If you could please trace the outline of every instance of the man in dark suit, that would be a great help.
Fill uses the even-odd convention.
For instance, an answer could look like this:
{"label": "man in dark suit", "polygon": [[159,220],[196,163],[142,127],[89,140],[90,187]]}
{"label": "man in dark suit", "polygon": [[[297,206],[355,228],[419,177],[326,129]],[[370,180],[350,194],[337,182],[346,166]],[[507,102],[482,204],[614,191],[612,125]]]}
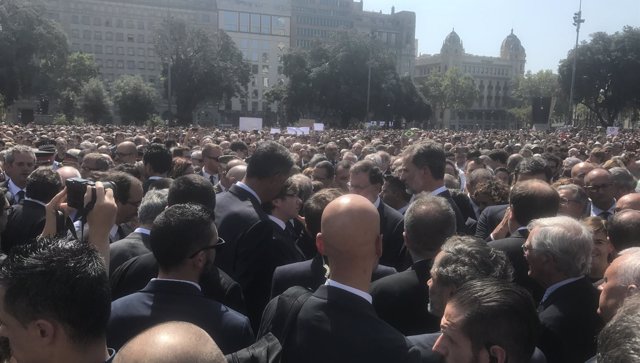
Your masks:
{"label": "man in dark suit", "polygon": [[[327,272],[326,257],[319,254],[316,249],[316,255],[311,259],[278,267],[274,271],[271,287],[271,298],[281,294],[289,288],[293,286],[302,286],[308,289],[313,290],[317,289],[320,285],[324,284],[327,278]],[[333,188],[328,189],[323,189],[311,196],[304,204],[305,227],[309,235],[315,237],[320,231],[321,217],[325,208],[329,203],[343,194],[341,190]],[[391,275],[397,272],[394,268],[378,264],[374,270],[371,277],[371,281],[377,280],[383,277]]]}
{"label": "man in dark suit", "polygon": [[[22,203],[13,205],[8,212],[7,224],[2,234],[1,245],[3,253],[8,254],[14,247],[25,244],[29,242],[41,234],[44,228],[46,220],[46,205],[62,188],[62,183],[58,174],[49,167],[41,167],[32,172],[27,179],[26,184],[26,195]],[[57,228],[58,233],[66,233],[66,220],[63,215],[56,214],[57,218]]]}
{"label": "man in dark suit", "polygon": [[205,269],[214,262],[216,248],[225,242],[219,238],[210,211],[199,204],[178,204],[168,208],[155,219],[151,232],[150,241],[151,249],[159,264],[158,278],[151,280],[143,290],[113,301],[107,332],[107,342],[117,350],[128,340],[146,329],[159,323],[171,321],[183,321],[192,323],[202,328],[216,341],[224,353],[232,353],[253,343],[253,335],[248,319],[243,315],[223,305],[204,296],[198,283],[200,277]]}
{"label": "man in dark suit", "polygon": [[218,194],[215,212],[215,220],[221,237],[227,241],[227,245],[218,252],[220,252],[215,264],[241,284],[247,304],[248,315],[254,327],[258,326],[263,309],[269,299],[273,267],[273,262],[263,257],[270,255],[273,231],[269,217],[262,209],[261,204],[273,200],[289,176],[294,161],[285,147],[274,142],[269,141],[259,143],[249,161],[245,178],[231,187],[228,192]]}
{"label": "man in dark suit", "polygon": [[442,324],[445,328],[444,332],[407,337],[422,354],[422,363],[483,361],[483,357],[487,357],[486,361],[499,363],[510,362],[547,363],[544,355],[535,347],[536,335],[540,324],[533,301],[525,290],[509,282],[496,279],[482,279],[470,281],[462,285],[448,301]]}
{"label": "man in dark suit", "polygon": [[510,205],[509,225],[511,229],[510,237],[500,239],[490,242],[489,246],[505,252],[514,268],[514,282],[530,291],[536,302],[540,301],[544,292],[541,286],[528,275],[528,265],[524,257],[522,247],[529,233],[527,226],[534,219],[556,216],[559,208],[559,196],[556,190],[545,182],[535,179],[516,183],[511,190],[509,199]]}
{"label": "man in dark suit", "polygon": [[145,193],[157,182],[166,178],[169,171],[171,170],[172,160],[171,154],[164,145],[156,143],[146,147],[143,156],[144,174],[146,178],[143,184],[143,191]]}
{"label": "man in dark suit", "polygon": [[[112,299],[116,299],[140,290],[154,277],[158,275],[158,263],[152,253],[148,252],[132,258],[124,263],[110,274],[110,280],[112,292]],[[246,308],[239,284],[222,271],[213,265],[203,271],[199,283],[205,296],[222,303],[239,312],[245,312]],[[215,194],[210,182],[198,175],[193,174],[180,177],[175,180],[168,192],[167,203],[169,205],[193,203],[202,205],[211,212],[215,209]]]}
{"label": "man in dark suit", "polygon": [[263,209],[267,212],[273,228],[271,254],[268,258],[272,260],[274,269],[279,266],[302,261],[305,259],[303,253],[299,248],[297,244],[298,237],[291,221],[298,217],[302,205],[302,201],[299,195],[297,184],[294,179],[290,177],[285,182],[277,196],[270,202],[263,203]]}
{"label": "man in dark suit", "polygon": [[426,192],[447,199],[453,210],[456,216],[456,230],[458,234],[463,234],[465,225],[463,217],[458,206],[452,198],[450,193],[444,184],[444,179],[446,160],[444,149],[437,143],[431,141],[423,143],[410,145],[403,153],[403,163],[400,169],[400,178],[406,184],[407,188],[414,196],[422,192]]}
{"label": "man in dark suit", "polygon": [[383,253],[380,259],[380,264],[391,266],[399,270],[405,268],[409,260],[403,247],[403,236],[404,224],[402,215],[382,201],[379,195],[384,182],[383,173],[374,163],[368,160],[364,160],[356,163],[350,169],[349,192],[363,196],[373,203],[379,213],[381,230],[380,232],[383,236]]}
{"label": "man in dark suit", "polygon": [[452,197],[458,207],[459,207],[465,222],[465,235],[475,235],[478,219],[484,207],[476,198],[475,194],[477,186],[481,183],[491,181],[495,178],[492,171],[485,168],[473,170],[467,177],[464,192],[457,192],[452,193]]}
{"label": "man in dark suit", "polygon": [[[322,216],[321,232],[317,237],[318,251],[329,258],[330,278],[311,295],[301,308],[296,321],[285,342],[283,356],[288,362],[322,363],[326,362],[339,363],[414,362],[419,359],[417,352],[410,350],[408,341],[399,332],[377,317],[371,303],[371,297],[368,293],[371,273],[381,254],[382,242],[379,233],[379,216],[375,207],[367,199],[357,195],[345,195],[334,200],[327,206]],[[274,299],[266,309],[261,328],[261,332],[269,331],[274,322],[278,322],[287,316],[278,316],[273,308],[278,299]],[[278,337],[282,342],[284,337]]]}
{"label": "man in dark suit", "polygon": [[588,271],[593,241],[592,235],[586,226],[569,217],[554,217],[534,220],[530,225],[532,229],[523,248],[529,267],[529,275],[546,289],[538,310],[542,328],[539,345],[550,363],[557,362],[584,362],[596,353],[596,337],[602,326],[602,322],[596,311],[598,307],[598,290],[593,286],[585,275]]}
{"label": "man in dark suit", "polygon": [[220,170],[221,166],[219,158],[222,156],[223,152],[222,148],[218,145],[212,143],[208,143],[203,147],[202,154],[202,158],[203,166],[201,170],[198,174],[202,176],[206,179],[210,181],[212,185],[216,185],[220,180]]}
{"label": "man in dark suit", "polygon": [[167,200],[168,190],[152,190],[146,193],[138,209],[138,220],[140,224],[136,229],[125,238],[115,242],[110,245],[110,276],[121,265],[132,258],[150,252],[149,243],[149,239],[150,229],[154,220],[167,206]]}
{"label": "man in dark suit", "polygon": [[434,332],[439,330],[440,318],[429,313],[427,306],[429,299],[428,283],[432,261],[445,241],[455,233],[455,214],[444,198],[426,195],[417,198],[411,205],[405,215],[405,230],[404,237],[407,248],[411,255],[414,262],[410,269],[381,279],[372,284],[371,291],[374,307],[381,318],[405,335],[411,335]]}
{"label": "man in dark suit", "polygon": [[36,165],[36,157],[31,148],[24,145],[17,145],[5,151],[5,160],[3,166],[8,179],[1,183],[0,186],[7,189],[5,196],[11,205],[16,204],[23,200],[25,197],[26,182],[28,177],[34,169]]}

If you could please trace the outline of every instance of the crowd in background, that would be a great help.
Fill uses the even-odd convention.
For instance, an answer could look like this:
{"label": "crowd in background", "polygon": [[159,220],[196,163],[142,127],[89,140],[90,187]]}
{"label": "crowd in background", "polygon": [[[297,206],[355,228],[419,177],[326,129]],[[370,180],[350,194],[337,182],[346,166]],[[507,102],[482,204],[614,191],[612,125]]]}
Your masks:
{"label": "crowd in background", "polygon": [[[224,362],[235,358],[230,355],[273,336],[281,343],[283,362],[629,362],[640,360],[640,294],[636,294],[640,281],[640,143],[637,131],[623,130],[609,136],[602,130],[515,131],[395,130],[329,130],[305,135],[195,128],[141,128],[110,125],[71,127],[0,125],[1,204],[0,327],[6,361]],[[292,321],[287,313],[296,285],[309,290]]]}

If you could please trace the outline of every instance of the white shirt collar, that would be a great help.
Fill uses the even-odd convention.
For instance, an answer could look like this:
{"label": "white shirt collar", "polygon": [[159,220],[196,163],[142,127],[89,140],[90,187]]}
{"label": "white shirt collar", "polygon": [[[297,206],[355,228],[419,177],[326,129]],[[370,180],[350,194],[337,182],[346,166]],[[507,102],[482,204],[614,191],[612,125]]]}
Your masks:
{"label": "white shirt collar", "polygon": [[150,230],[146,228],[141,227],[137,227],[134,231],[136,233],[144,234],[146,235],[150,235]]}
{"label": "white shirt collar", "polygon": [[206,171],[204,167],[203,167],[202,171],[203,175],[204,178],[210,181],[212,175],[214,180],[213,184],[215,185],[219,180],[218,175],[219,174],[211,174],[207,172]]}
{"label": "white shirt collar", "polygon": [[12,179],[9,179],[8,184],[7,184],[9,192],[14,196],[16,196],[19,191],[23,191],[25,190],[19,187],[14,183]]}
{"label": "white shirt collar", "polygon": [[109,235],[109,236],[112,241],[116,241],[119,239],[118,232],[118,225],[116,224],[114,224],[110,230]]}
{"label": "white shirt collar", "polygon": [[239,181],[235,184],[239,187],[245,190],[250,193],[257,199],[260,204],[262,203],[256,192],[254,190],[244,183],[240,181]]}
{"label": "white shirt collar", "polygon": [[286,226],[285,222],[276,217],[272,215],[268,215],[269,218],[273,221],[283,230],[287,229],[286,228]]}
{"label": "white shirt collar", "polygon": [[541,301],[542,302],[544,302],[554,291],[563,286],[583,278],[583,276],[578,276],[580,277],[576,277],[563,280],[552,285],[548,288],[546,290]]}
{"label": "white shirt collar", "polygon": [[149,175],[148,180],[156,180],[163,179],[163,177],[161,176],[150,176]]}
{"label": "white shirt collar", "polygon": [[[597,207],[591,201],[591,216],[600,216],[601,213],[605,212],[605,210],[602,210]],[[607,212],[611,215],[613,215],[615,213],[615,209],[616,203],[615,198],[613,202],[613,203],[606,212]]]}
{"label": "white shirt collar", "polygon": [[336,281],[329,279],[327,279],[325,283],[326,286],[330,286],[338,288],[354,294],[361,297],[367,301],[371,304],[372,302],[372,296],[368,293],[352,287],[347,285],[342,284]]}
{"label": "white shirt collar", "polygon": [[437,195],[446,191],[448,191],[447,190],[446,186],[442,186],[436,189],[431,192],[431,195]]}
{"label": "white shirt collar", "polygon": [[378,207],[379,208],[381,202],[381,198],[378,196],[374,203],[373,203],[377,210]]}
{"label": "white shirt collar", "polygon": [[156,278],[152,278],[151,281],[157,280],[162,281],[169,281],[185,283],[190,284],[194,286],[200,291],[201,291],[201,289],[200,285],[194,282],[185,280],[172,279]]}

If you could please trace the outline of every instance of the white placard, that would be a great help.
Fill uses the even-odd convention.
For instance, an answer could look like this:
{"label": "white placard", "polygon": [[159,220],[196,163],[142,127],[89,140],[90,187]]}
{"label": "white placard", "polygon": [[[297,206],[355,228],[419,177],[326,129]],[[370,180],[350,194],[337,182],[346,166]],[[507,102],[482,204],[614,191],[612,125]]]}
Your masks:
{"label": "white placard", "polygon": [[614,136],[618,135],[619,131],[619,127],[607,127],[607,128],[606,132],[607,136]]}
{"label": "white placard", "polygon": [[313,126],[313,130],[316,131],[324,131],[324,123],[314,123]]}
{"label": "white placard", "polygon": [[263,122],[262,118],[240,117],[239,120],[239,130],[242,131],[246,131],[261,130],[262,128],[262,122]]}
{"label": "white placard", "polygon": [[281,132],[282,131],[278,128],[271,128],[270,130],[270,134],[280,134]]}
{"label": "white placard", "polygon": [[308,127],[300,127],[298,128],[301,132],[301,134],[306,135],[308,135],[310,133],[310,129],[312,128]]}

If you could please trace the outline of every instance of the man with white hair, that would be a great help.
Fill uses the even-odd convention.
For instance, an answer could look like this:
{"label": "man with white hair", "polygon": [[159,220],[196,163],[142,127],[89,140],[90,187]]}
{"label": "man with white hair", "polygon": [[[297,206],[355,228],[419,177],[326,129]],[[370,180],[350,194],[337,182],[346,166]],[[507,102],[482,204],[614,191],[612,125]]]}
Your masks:
{"label": "man with white hair", "polygon": [[609,322],[626,299],[640,291],[640,247],[633,247],[621,251],[618,256],[605,271],[604,278],[604,283],[599,287],[601,291],[599,303],[598,312],[605,322]]}
{"label": "man with white hair", "polygon": [[594,355],[596,351],[596,337],[602,326],[602,322],[596,311],[598,303],[598,291],[585,276],[590,266],[593,236],[586,226],[568,216],[536,219],[529,224],[530,235],[522,246],[529,268],[529,276],[538,282],[545,290],[538,312],[542,327],[542,331],[538,345],[550,362],[583,362]]}

